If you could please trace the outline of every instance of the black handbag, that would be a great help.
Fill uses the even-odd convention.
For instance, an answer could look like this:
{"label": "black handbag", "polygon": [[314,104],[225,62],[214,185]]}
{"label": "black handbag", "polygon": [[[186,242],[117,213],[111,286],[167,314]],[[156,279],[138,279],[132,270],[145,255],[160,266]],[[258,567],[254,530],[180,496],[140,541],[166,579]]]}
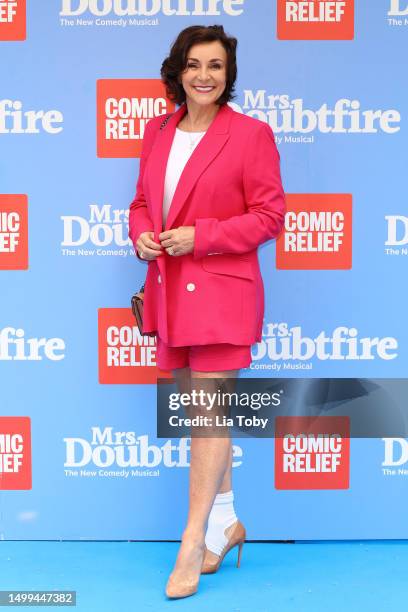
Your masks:
{"label": "black handbag", "polygon": [[[140,333],[145,336],[156,336],[156,332],[143,332],[143,317],[144,295],[144,290],[145,284],[144,282],[140,289],[132,295],[131,302],[132,311],[137,323]],[[160,130],[164,128],[170,118],[172,114],[171,112],[163,121],[160,126]]]}

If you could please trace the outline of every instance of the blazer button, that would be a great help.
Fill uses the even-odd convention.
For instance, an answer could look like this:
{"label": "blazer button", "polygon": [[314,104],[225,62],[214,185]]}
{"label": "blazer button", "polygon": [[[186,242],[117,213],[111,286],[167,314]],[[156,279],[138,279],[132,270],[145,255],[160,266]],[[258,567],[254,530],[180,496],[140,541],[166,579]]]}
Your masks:
{"label": "blazer button", "polygon": [[161,284],[161,275],[159,274],[157,278],[159,284],[160,282]]}
{"label": "blazer button", "polygon": [[188,283],[186,287],[188,291],[194,291],[195,289],[195,284],[193,283]]}

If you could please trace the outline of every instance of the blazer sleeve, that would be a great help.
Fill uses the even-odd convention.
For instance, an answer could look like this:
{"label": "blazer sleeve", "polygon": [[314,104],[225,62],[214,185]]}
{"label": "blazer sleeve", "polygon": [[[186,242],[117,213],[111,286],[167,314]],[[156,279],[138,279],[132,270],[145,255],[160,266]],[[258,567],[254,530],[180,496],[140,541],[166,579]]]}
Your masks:
{"label": "blazer sleeve", "polygon": [[129,229],[128,236],[132,241],[137,257],[142,261],[147,261],[139,257],[138,251],[136,246],[136,242],[142,232],[149,231],[153,231],[153,223],[148,212],[146,201],[143,189],[143,179],[146,162],[154,141],[154,134],[155,132],[152,119],[146,125],[143,139],[139,170],[139,174],[136,186],[136,193],[134,198],[130,204],[129,211]]}
{"label": "blazer sleeve", "polygon": [[195,223],[195,235],[193,256],[195,260],[214,252],[220,253],[243,253],[254,249],[264,242],[278,236],[283,227],[286,209],[285,198],[280,175],[280,156],[276,146],[272,128],[266,123],[261,121],[248,140],[244,161],[243,180],[244,194],[248,212],[222,220],[214,218],[205,218],[197,219]]}

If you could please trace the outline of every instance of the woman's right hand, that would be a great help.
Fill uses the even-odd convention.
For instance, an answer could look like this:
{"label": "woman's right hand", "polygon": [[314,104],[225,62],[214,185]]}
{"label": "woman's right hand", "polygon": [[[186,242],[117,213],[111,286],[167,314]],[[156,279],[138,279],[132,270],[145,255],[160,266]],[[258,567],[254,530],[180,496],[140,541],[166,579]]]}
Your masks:
{"label": "woman's right hand", "polygon": [[136,243],[139,255],[142,259],[149,260],[153,260],[162,255],[163,249],[160,243],[155,242],[153,239],[154,235],[154,231],[148,231],[140,234],[140,235]]}

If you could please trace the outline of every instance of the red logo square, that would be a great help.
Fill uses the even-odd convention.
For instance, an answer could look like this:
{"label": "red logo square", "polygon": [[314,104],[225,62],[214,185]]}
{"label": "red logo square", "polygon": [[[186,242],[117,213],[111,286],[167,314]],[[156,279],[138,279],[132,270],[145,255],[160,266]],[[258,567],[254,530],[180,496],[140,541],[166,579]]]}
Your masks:
{"label": "red logo square", "polygon": [[8,194],[0,194],[0,270],[24,270],[28,269],[28,200],[26,195]]}
{"label": "red logo square", "polygon": [[354,0],[277,0],[277,38],[283,40],[352,40],[354,36]]}
{"label": "red logo square", "polygon": [[99,308],[98,313],[99,375],[99,382],[103,384],[141,384],[156,383],[158,378],[171,377],[171,373],[161,370],[156,363],[156,337],[141,336],[134,317],[131,308]]}
{"label": "red logo square", "polygon": [[349,444],[350,430],[349,417],[321,416],[317,417],[276,417],[275,458],[275,488],[280,489],[349,489],[349,473],[350,455]]}
{"label": "red logo square", "polygon": [[20,41],[26,39],[26,0],[0,0],[0,40],[5,41]]}
{"label": "red logo square", "polygon": [[174,110],[174,104],[166,98],[165,87],[161,80],[157,79],[99,79],[97,83],[97,156],[101,158],[115,158],[140,157],[145,126],[151,118]]}
{"label": "red logo square", "polygon": [[0,490],[19,490],[32,488],[32,470],[31,447],[31,422],[29,417],[5,417],[0,417]]}
{"label": "red logo square", "polygon": [[285,222],[284,229],[276,240],[276,264],[278,269],[319,270],[338,269],[350,269],[352,265],[352,194],[286,194],[287,211],[285,215]]}

